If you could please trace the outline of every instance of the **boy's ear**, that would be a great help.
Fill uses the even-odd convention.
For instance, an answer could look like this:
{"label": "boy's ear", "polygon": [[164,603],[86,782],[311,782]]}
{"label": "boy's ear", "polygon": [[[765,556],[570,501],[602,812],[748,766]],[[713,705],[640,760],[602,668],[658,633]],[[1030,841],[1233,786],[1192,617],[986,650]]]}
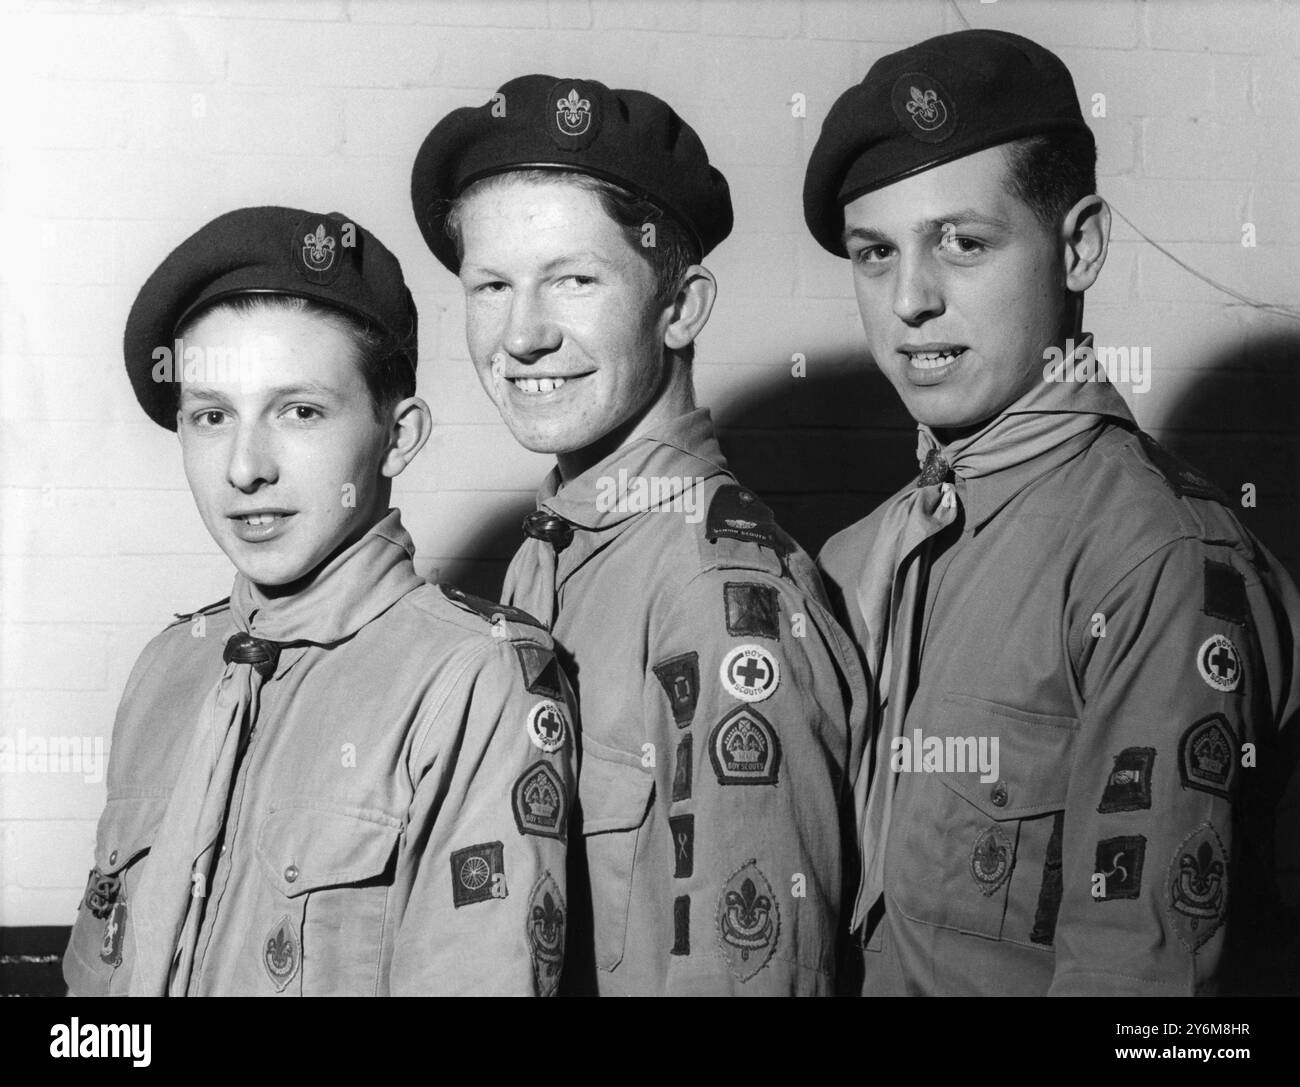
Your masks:
{"label": "boy's ear", "polygon": [[669,311],[669,321],[664,332],[664,345],[671,350],[680,351],[691,345],[707,323],[717,294],[716,278],[702,265],[695,264],[689,268]]}
{"label": "boy's ear", "polygon": [[1082,199],[1072,207],[1061,225],[1061,234],[1064,245],[1064,267],[1066,286],[1069,291],[1081,294],[1094,284],[1104,264],[1107,255],[1111,221],[1110,207],[1101,196],[1093,194]]}
{"label": "boy's ear", "polygon": [[381,466],[381,473],[388,478],[393,478],[400,474],[422,449],[431,434],[431,412],[426,402],[417,395],[402,400],[391,409],[391,420],[389,444]]}

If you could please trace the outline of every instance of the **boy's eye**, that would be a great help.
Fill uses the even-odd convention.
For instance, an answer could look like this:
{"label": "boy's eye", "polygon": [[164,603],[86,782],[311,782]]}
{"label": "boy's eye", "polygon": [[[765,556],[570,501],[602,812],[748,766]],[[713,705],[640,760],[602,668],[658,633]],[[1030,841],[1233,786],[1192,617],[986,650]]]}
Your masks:
{"label": "boy's eye", "polygon": [[878,263],[887,259],[892,253],[892,247],[880,243],[879,245],[865,247],[854,254],[853,259],[855,263]]}
{"label": "boy's eye", "polygon": [[209,428],[219,425],[225,419],[225,413],[218,409],[205,409],[192,414],[191,419],[194,426],[202,428]]}
{"label": "boy's eye", "polygon": [[984,243],[975,238],[954,234],[946,234],[942,240],[942,244],[954,252],[965,255],[973,254],[981,252],[985,249]]}
{"label": "boy's eye", "polygon": [[311,421],[317,418],[321,417],[321,413],[317,408],[307,405],[294,405],[288,410],[296,421]]}
{"label": "boy's eye", "polygon": [[568,282],[576,286],[589,286],[595,282],[595,276],[577,274],[572,274],[561,277],[561,282]]}

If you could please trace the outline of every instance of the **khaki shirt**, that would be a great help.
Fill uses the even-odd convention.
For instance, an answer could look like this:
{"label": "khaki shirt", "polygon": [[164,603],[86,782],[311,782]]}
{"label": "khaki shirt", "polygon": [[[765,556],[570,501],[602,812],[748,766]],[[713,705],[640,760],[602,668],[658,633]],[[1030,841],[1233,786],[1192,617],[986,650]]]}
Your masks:
{"label": "khaki shirt", "polygon": [[601,994],[823,994],[831,992],[845,872],[840,837],[852,814],[842,815],[863,737],[853,715],[864,712],[865,686],[852,644],[830,616],[812,561],[772,522],[770,512],[726,470],[707,410],[697,410],[628,446],[561,488],[554,473],[542,492],[542,504],[575,525],[573,539],[556,557],[552,544],[530,538],[515,556],[506,578],[505,599],[546,616],[559,601],[552,630],[579,695],[582,737],[579,785],[583,855],[590,882],[595,983]]}
{"label": "khaki shirt", "polygon": [[[1277,791],[1279,731],[1300,705],[1296,588],[1207,482],[1141,434],[1113,425],[1080,442],[1074,456],[1047,473],[1033,461],[986,478],[956,483],[964,515],[936,541],[925,603],[916,688],[902,732],[913,748],[901,753],[884,874],[884,917],[864,958],[868,994],[1186,994],[1211,989],[1226,969],[1225,947],[1257,921],[1245,920],[1267,895],[1256,873],[1268,865],[1269,835],[1249,831]],[[854,593],[878,528],[880,511],[831,538],[819,560],[860,643],[864,632]],[[926,767],[926,739],[998,746],[999,768],[993,781],[936,758]]]}
{"label": "khaki shirt", "polygon": [[[339,644],[283,649],[274,675],[262,685],[258,715],[232,784],[223,845],[206,896],[189,995],[533,994],[554,992],[562,962],[566,905],[564,836],[576,769],[570,710],[546,633],[518,612],[426,584],[413,573],[411,543],[394,511],[377,529],[407,552],[390,575],[403,578],[395,603]],[[92,873],[63,964],[70,990],[77,995],[120,994],[128,988],[133,955],[129,910],[201,706],[223,671],[223,643],[237,628],[225,601],[172,624],[148,644],[132,672],[115,723],[106,808],[99,822]],[[358,575],[351,588],[357,600],[320,600],[321,607],[363,607],[371,587]]]}

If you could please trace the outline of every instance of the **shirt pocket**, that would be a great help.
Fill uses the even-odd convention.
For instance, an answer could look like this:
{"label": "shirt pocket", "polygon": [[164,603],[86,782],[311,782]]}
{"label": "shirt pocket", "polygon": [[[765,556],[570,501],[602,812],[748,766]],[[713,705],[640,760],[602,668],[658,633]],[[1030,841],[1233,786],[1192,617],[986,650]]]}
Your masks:
{"label": "shirt pocket", "polygon": [[257,858],[262,875],[274,891],[265,916],[250,922],[249,939],[257,939],[258,970],[276,991],[306,995],[373,995],[379,991],[389,894],[393,879],[395,854],[402,829],[402,822],[378,810],[312,804],[273,806],[262,821],[257,840]]}
{"label": "shirt pocket", "polygon": [[[923,728],[921,768],[901,772],[890,840],[888,884],[899,910],[912,920],[977,935],[1049,948],[1062,889],[1061,840],[1074,741],[1080,723],[1073,717],[1024,710],[969,695],[947,694],[932,724]],[[925,771],[924,744],[935,739],[943,743],[942,768]]]}
{"label": "shirt pocket", "polygon": [[143,859],[147,856],[164,815],[168,800],[164,797],[117,797],[108,800],[98,825],[94,855],[94,866],[89,875],[64,961],[64,976],[72,995],[116,995],[124,992],[129,982],[134,946],[129,923],[133,888],[138,885]]}
{"label": "shirt pocket", "polygon": [[616,968],[623,959],[637,853],[653,794],[654,777],[641,763],[641,757],[609,747],[586,736],[583,740],[583,760],[579,780],[579,793],[583,815],[583,832],[591,892],[596,967],[607,972]]}

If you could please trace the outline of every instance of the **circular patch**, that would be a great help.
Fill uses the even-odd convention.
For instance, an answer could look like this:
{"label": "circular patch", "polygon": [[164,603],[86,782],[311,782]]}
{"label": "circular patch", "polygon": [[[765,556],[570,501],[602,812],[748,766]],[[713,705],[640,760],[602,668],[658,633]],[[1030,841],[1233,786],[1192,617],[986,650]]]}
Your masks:
{"label": "circular patch", "polygon": [[970,870],[982,894],[989,896],[996,892],[1009,878],[1013,862],[1011,845],[1007,836],[999,826],[993,825],[984,830],[976,840],[970,860]]}
{"label": "circular patch", "polygon": [[957,117],[955,107],[950,97],[937,80],[923,73],[905,73],[895,82],[891,95],[891,103],[898,119],[905,131],[922,142],[939,143],[950,137],[955,130]]}
{"label": "circular patch", "polygon": [[462,863],[459,874],[459,878],[462,886],[471,891],[480,889],[488,880],[490,873],[490,867],[486,859],[476,854],[470,856]]}
{"label": "circular patch", "polygon": [[545,700],[536,704],[529,713],[527,724],[528,735],[535,746],[547,753],[556,752],[564,745],[567,729],[567,724],[563,709],[555,701]]}
{"label": "circular patch", "polygon": [[593,87],[581,80],[566,80],[555,84],[548,95],[546,106],[549,119],[547,129],[554,143],[563,150],[574,151],[585,149],[594,141],[600,130],[599,96]]}
{"label": "circular patch", "polygon": [[774,656],[763,647],[753,644],[745,644],[735,648],[724,658],[719,673],[724,689],[735,698],[747,702],[757,702],[765,700],[775,692],[779,684],[779,666]]}
{"label": "circular patch", "polygon": [[318,285],[326,285],[335,281],[341,272],[343,260],[343,241],[337,223],[327,218],[312,217],[301,221],[295,231],[291,243],[291,254],[294,265],[306,280]]}
{"label": "circular patch", "polygon": [[1215,634],[1205,641],[1197,653],[1197,666],[1201,676],[1214,689],[1224,692],[1235,691],[1239,685],[1241,676],[1241,663],[1239,654],[1233,642],[1224,635]]}

